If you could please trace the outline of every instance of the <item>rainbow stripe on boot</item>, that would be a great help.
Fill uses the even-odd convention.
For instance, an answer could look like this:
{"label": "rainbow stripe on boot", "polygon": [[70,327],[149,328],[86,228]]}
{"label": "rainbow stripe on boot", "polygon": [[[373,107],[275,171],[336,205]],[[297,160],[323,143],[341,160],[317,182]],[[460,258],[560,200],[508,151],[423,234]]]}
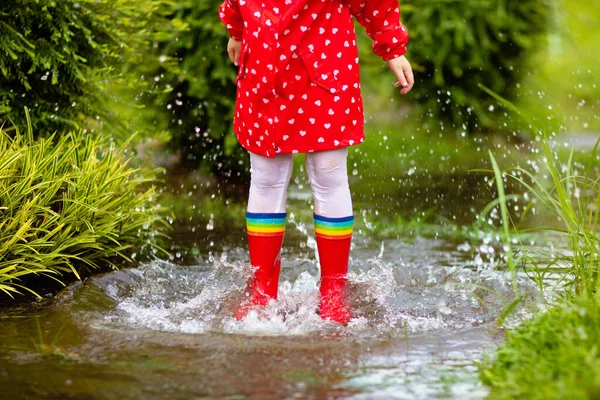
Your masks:
{"label": "rainbow stripe on boot", "polygon": [[286,222],[287,213],[254,213],[246,212],[246,222],[248,235],[257,236],[264,236],[268,237],[275,236],[281,236],[284,234]]}
{"label": "rainbow stripe on boot", "polygon": [[351,216],[339,218],[329,218],[314,214],[315,228],[315,234],[317,238],[330,239],[348,239],[352,237],[354,216]]}

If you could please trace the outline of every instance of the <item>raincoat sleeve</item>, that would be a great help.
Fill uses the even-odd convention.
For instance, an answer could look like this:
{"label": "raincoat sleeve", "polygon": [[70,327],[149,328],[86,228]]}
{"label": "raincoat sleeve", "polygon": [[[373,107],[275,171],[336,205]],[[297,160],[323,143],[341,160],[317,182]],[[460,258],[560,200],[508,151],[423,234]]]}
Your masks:
{"label": "raincoat sleeve", "polygon": [[220,19],[225,25],[228,31],[231,38],[238,41],[242,41],[242,34],[244,25],[242,17],[239,9],[238,0],[225,0],[219,8],[219,15]]}
{"label": "raincoat sleeve", "polygon": [[386,61],[399,57],[405,54],[408,41],[408,30],[400,23],[400,9],[398,0],[346,0],[352,14],[366,29],[367,34],[373,39],[373,52]]}

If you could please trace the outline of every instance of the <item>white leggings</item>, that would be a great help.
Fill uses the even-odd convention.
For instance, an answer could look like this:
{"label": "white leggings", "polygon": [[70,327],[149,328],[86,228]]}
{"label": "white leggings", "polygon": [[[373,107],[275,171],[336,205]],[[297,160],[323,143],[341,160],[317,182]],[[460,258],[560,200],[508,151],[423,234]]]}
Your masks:
{"label": "white leggings", "polygon": [[[315,205],[315,213],[325,217],[335,218],[353,215],[351,196],[349,187],[346,161],[348,152],[347,148],[311,153],[306,153],[306,167],[313,194]],[[276,155],[274,159],[250,153],[251,167],[251,182],[248,206],[248,211],[256,213],[281,213],[286,211],[287,189],[292,174],[293,164],[293,154]]]}

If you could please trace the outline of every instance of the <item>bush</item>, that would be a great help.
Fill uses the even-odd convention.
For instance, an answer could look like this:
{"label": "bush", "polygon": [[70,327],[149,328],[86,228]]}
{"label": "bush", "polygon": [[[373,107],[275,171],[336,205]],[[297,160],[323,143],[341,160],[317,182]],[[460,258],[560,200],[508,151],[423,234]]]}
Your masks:
{"label": "bush", "polygon": [[[526,72],[525,65],[529,55],[547,43],[543,35],[547,30],[549,22],[549,9],[546,0],[524,0],[520,1],[502,0],[402,0],[402,20],[409,30],[410,38],[407,57],[414,64],[416,81],[414,96],[417,102],[421,104],[427,121],[434,118],[450,124],[457,129],[494,128],[499,127],[500,110],[498,104],[481,91],[478,84],[483,84],[504,97],[514,98],[517,86]],[[366,80],[378,76],[385,67],[370,61],[364,67]],[[369,40],[362,35],[361,53],[366,60],[366,52],[370,51]]]}
{"label": "bush", "polygon": [[222,177],[237,176],[244,170],[244,162],[247,158],[246,152],[238,145],[233,129],[233,110],[235,103],[235,68],[227,56],[226,47],[229,36],[218,17],[217,10],[221,0],[196,1],[185,0],[172,7],[170,17],[174,26],[181,28],[158,42],[150,60],[141,66],[141,73],[150,84],[150,90],[142,97],[142,101],[156,110],[154,125],[160,126],[162,117],[166,114],[168,129],[171,134],[173,147],[181,152],[183,164],[191,168],[203,167]]}
{"label": "bush", "polygon": [[162,208],[155,204],[154,186],[143,190],[152,183],[156,172],[130,169],[119,154],[122,149],[100,148],[99,141],[81,133],[71,133],[59,138],[53,137],[34,140],[31,128],[25,136],[17,133],[13,139],[0,129],[0,291],[9,295],[27,290],[32,276],[43,276],[56,279],[80,277],[89,271],[117,265],[120,261],[128,261],[145,251],[161,251],[158,242],[165,224],[161,216]]}
{"label": "bush", "polygon": [[160,15],[160,10],[171,2],[164,0],[111,0],[107,1],[87,0],[3,0],[0,4],[0,104],[0,125],[9,119],[24,130],[26,125],[22,111],[25,106],[31,110],[35,135],[46,135],[84,126],[84,121],[111,122],[118,126],[115,119],[110,118],[111,112],[106,105],[107,97],[102,84],[109,78],[114,80],[120,76],[120,65],[129,61],[134,49],[147,42],[151,31],[152,21]]}

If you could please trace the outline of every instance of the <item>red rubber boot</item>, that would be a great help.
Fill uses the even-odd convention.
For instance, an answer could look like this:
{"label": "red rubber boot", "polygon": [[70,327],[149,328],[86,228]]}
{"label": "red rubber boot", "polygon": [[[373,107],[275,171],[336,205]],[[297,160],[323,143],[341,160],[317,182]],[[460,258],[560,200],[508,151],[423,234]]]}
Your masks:
{"label": "red rubber boot", "polygon": [[267,305],[270,299],[276,299],[277,295],[281,261],[281,249],[284,237],[286,213],[266,214],[246,213],[248,234],[248,245],[251,264],[256,270],[248,285],[250,297],[239,306],[235,313],[236,319],[240,320],[247,316],[250,309],[254,307]]}
{"label": "red rubber boot", "polygon": [[278,286],[281,267],[281,256],[279,255],[276,260],[271,276],[271,278],[268,282],[265,291],[266,294],[273,299],[277,299],[278,295]]}
{"label": "red rubber boot", "polygon": [[347,325],[350,319],[350,309],[347,302],[346,293],[348,266],[352,236],[353,216],[342,218],[327,218],[315,214],[315,224],[316,238],[320,262],[321,273],[320,292],[320,318],[337,322],[343,325]]}

